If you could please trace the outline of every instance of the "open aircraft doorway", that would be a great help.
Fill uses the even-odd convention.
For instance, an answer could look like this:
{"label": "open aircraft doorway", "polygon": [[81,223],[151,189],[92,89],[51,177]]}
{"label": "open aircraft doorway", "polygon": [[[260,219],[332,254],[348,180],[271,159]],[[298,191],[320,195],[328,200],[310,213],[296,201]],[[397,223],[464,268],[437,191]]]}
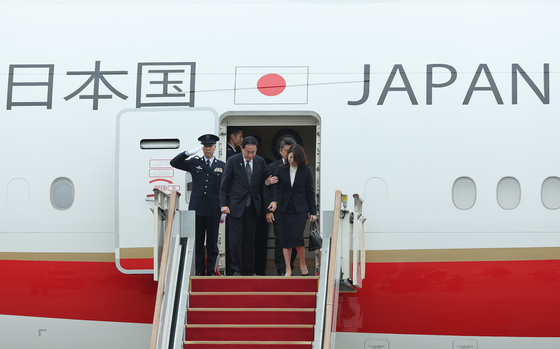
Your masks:
{"label": "open aircraft doorway", "polygon": [[[321,121],[318,114],[310,111],[301,112],[297,111],[271,111],[261,112],[257,111],[245,112],[225,112],[220,118],[219,124],[220,140],[219,158],[226,162],[228,127],[236,126],[241,128],[244,136],[258,136],[259,144],[258,155],[264,158],[267,163],[271,163],[280,159],[278,148],[281,140],[286,137],[290,137],[304,147],[309,165],[314,176],[314,183],[319,216],[320,192],[320,133]],[[263,270],[258,268],[263,266],[261,260],[266,259],[264,274],[269,275],[276,275],[276,269],[274,259],[274,229],[266,222],[264,214],[260,219],[256,234],[256,258],[255,269],[257,274]],[[221,225],[219,242],[220,254],[218,263],[221,274],[225,267],[225,227]],[[315,272],[315,252],[310,252],[306,250],[306,262],[311,273]],[[309,221],[305,231],[306,247],[309,234]],[[299,271],[299,260],[294,261],[296,276]],[[267,250],[265,256],[263,249]]]}

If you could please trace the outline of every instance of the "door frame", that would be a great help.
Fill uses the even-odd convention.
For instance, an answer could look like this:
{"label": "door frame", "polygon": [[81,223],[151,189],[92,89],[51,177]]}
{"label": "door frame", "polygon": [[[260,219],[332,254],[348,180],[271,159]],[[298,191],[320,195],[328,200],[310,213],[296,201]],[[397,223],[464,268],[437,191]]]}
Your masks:
{"label": "door frame", "polygon": [[[267,127],[274,126],[315,126],[315,168],[314,172],[316,201],[317,207],[317,216],[320,221],[320,176],[321,154],[320,150],[321,142],[321,118],[318,113],[311,111],[256,111],[228,111],[223,113],[219,118],[219,143],[218,156],[222,161],[226,162],[227,146],[227,130],[228,126],[263,126]],[[220,251],[218,267],[220,271],[225,267],[225,260],[223,251],[225,251],[225,245],[223,237],[225,233],[225,228],[220,228],[219,249]]]}

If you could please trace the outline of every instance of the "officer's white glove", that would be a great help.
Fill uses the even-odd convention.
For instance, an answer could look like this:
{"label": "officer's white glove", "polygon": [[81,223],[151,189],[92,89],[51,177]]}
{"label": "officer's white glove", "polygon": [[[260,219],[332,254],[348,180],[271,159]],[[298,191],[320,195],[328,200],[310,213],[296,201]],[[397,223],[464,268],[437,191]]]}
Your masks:
{"label": "officer's white glove", "polygon": [[185,153],[187,156],[191,156],[199,152],[203,147],[203,145],[201,145],[197,146],[197,147],[185,152]]}

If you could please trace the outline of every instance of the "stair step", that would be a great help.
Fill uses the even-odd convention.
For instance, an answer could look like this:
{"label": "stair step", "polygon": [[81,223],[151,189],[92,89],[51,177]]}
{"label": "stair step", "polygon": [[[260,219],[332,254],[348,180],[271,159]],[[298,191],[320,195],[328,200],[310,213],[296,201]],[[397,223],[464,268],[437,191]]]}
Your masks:
{"label": "stair step", "polygon": [[184,341],[184,349],[257,349],[312,349],[312,342],[308,341],[232,341]]}
{"label": "stair step", "polygon": [[316,292],[191,292],[189,303],[190,308],[264,308],[271,305],[277,308],[315,308],[316,304]]}
{"label": "stair step", "polygon": [[191,277],[191,292],[218,292],[226,290],[229,292],[317,292],[318,288],[318,277],[281,277],[277,276],[265,277],[252,277],[248,276],[244,277],[235,276],[213,277],[208,277],[201,276],[197,277]]}
{"label": "stair step", "polygon": [[186,340],[191,341],[281,341],[287,338],[293,341],[313,341],[314,335],[314,325],[194,325],[186,324]]}
{"label": "stair step", "polygon": [[249,308],[189,308],[187,311],[188,324],[304,324],[313,325],[315,322],[315,308],[259,308],[261,309]]}

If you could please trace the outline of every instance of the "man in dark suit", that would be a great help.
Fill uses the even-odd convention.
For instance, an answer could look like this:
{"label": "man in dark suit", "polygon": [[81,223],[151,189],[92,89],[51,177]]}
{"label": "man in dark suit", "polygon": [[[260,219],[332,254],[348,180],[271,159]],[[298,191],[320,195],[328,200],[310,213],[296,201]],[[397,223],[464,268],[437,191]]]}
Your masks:
{"label": "man in dark suit", "polygon": [[[237,148],[240,147],[243,140],[243,132],[240,126],[230,126],[227,130],[227,138],[228,140],[226,156],[226,160],[237,153]],[[225,236],[226,260],[226,275],[232,275],[233,273],[231,266],[230,238],[229,229],[229,220],[226,221]]]}
{"label": "man in dark suit", "polygon": [[[260,208],[263,203],[260,196],[259,191],[261,184],[265,182],[268,190],[276,190],[275,186],[267,187],[277,182],[277,178],[273,176],[263,158],[256,155],[258,143],[254,137],[248,137],[243,139],[241,147],[242,152],[233,156],[228,160],[222,179],[220,190],[220,198],[221,212],[228,215],[230,227],[230,252],[232,256],[232,265],[233,275],[255,275],[254,268],[254,249],[256,224],[259,216]],[[268,209],[273,212],[276,208],[276,202],[272,202]],[[275,197],[274,191],[271,197]]]}
{"label": "man in dark suit", "polygon": [[[266,212],[266,219],[269,224],[273,224],[274,228],[275,244],[275,252],[274,254],[277,271],[278,276],[284,276],[286,271],[286,266],[283,253],[283,249],[280,245],[280,237],[282,233],[281,220],[280,212],[278,210],[274,212]],[[285,137],[280,143],[278,149],[281,156],[281,159],[270,164],[269,167],[272,173],[275,174],[277,169],[287,161],[288,151],[291,146],[297,144],[291,137]],[[294,247],[292,251],[291,261],[290,259],[291,268],[293,271],[293,264],[297,254]],[[268,205],[273,200],[269,195],[265,195]],[[281,196],[281,189],[277,185],[277,195],[279,199]]]}
{"label": "man in dark suit", "polygon": [[[197,276],[209,275],[215,275],[215,266],[219,251],[217,242],[221,213],[219,198],[219,191],[222,175],[226,164],[214,157],[218,137],[211,134],[205,134],[198,139],[202,145],[192,150],[178,154],[170,163],[173,167],[190,172],[192,177],[193,187],[190,199],[189,210],[196,210],[195,262],[195,271]],[[201,150],[205,153],[203,158],[196,157],[187,159]],[[207,265],[204,264],[205,252],[204,246],[205,236],[206,234],[206,243]]]}
{"label": "man in dark suit", "polygon": [[234,126],[230,126],[232,127],[228,127],[227,134],[228,143],[227,147],[226,160],[237,153],[237,148],[241,146],[243,139],[243,132],[241,128],[242,127]]}

